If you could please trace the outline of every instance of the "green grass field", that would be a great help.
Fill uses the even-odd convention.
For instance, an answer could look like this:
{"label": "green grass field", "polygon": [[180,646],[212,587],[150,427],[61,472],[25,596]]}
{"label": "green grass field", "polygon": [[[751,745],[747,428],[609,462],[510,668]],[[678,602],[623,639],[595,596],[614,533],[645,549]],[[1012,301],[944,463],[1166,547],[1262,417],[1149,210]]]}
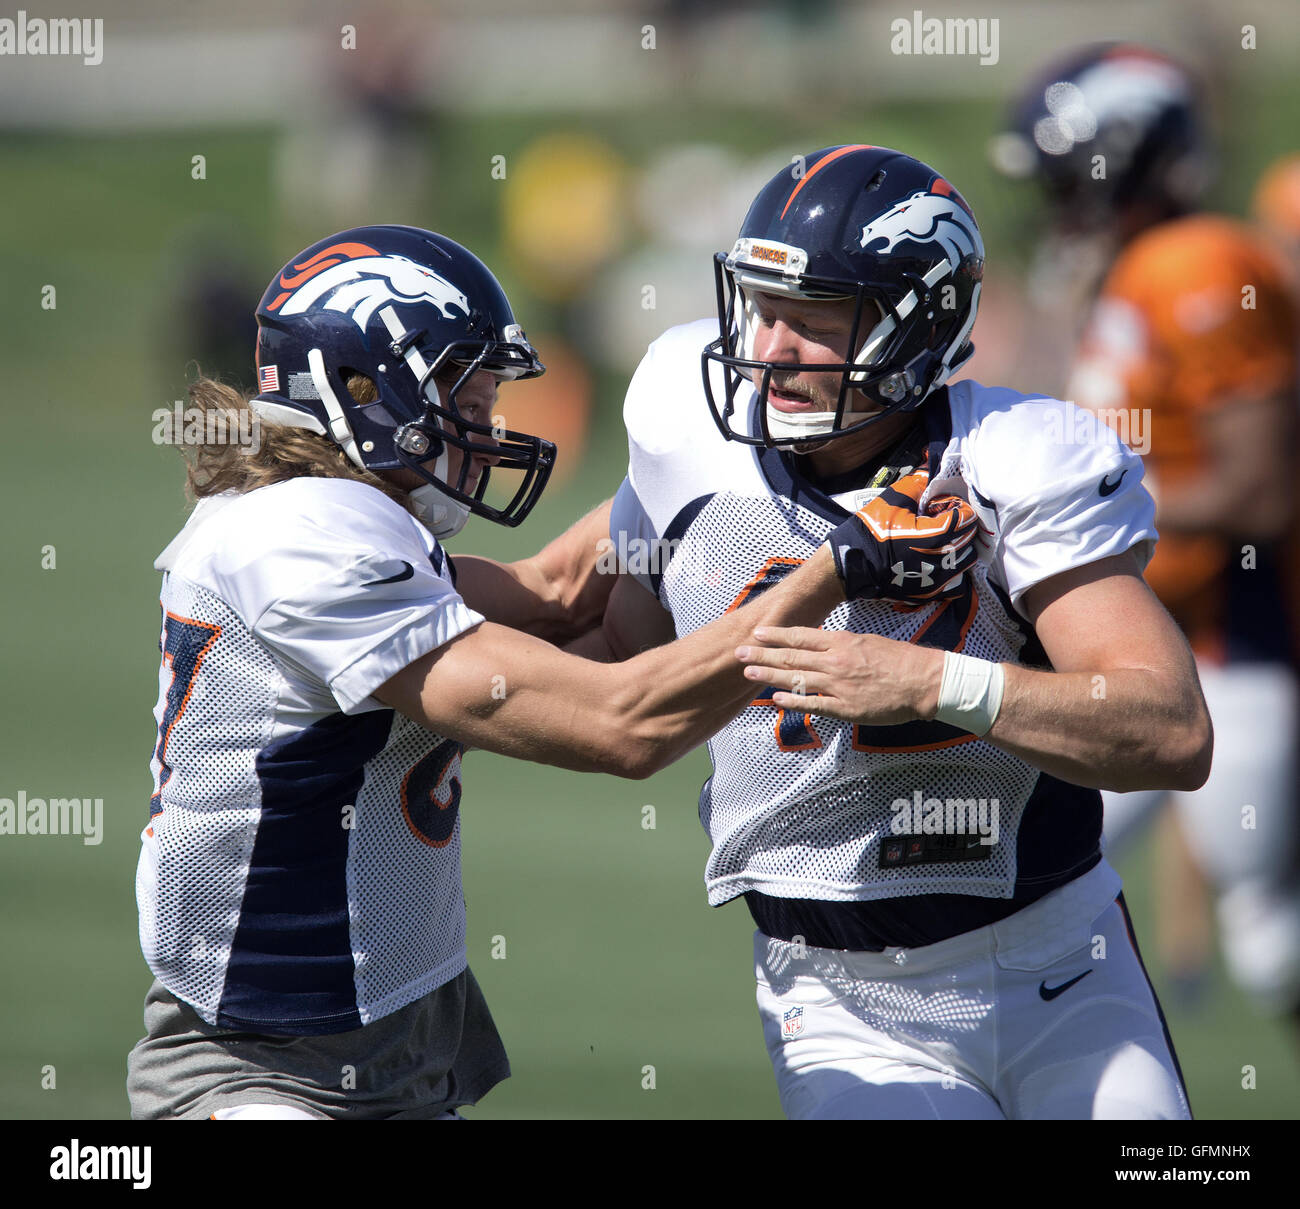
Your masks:
{"label": "green grass field", "polygon": [[[257,234],[251,260],[280,263],[268,202],[269,134],[200,132],[103,140],[8,138],[0,143],[8,222],[1,225],[0,364],[5,365],[4,441],[0,446],[4,627],[0,795],[102,797],[107,821],[99,847],[68,837],[0,837],[0,962],[4,971],[0,1044],[0,1115],[15,1118],[125,1117],[124,1056],[139,1034],[141,1002],[150,978],[137,946],[133,875],[147,805],[157,667],[157,577],[150,564],[185,516],[178,457],[151,444],[149,412],[177,397],[187,353],[172,343],[164,248],[202,211],[232,217]],[[695,797],[707,767],[701,752],[645,783],[582,777],[475,753],[466,759],[463,819],[471,959],[510,1048],[515,1075],[472,1113],[478,1117],[772,1117],[779,1110],[754,1011],[748,916],[741,905],[707,909],[701,876],[708,845],[695,817]],[[1220,976],[1196,1013],[1170,1015],[1197,1114],[1215,1118],[1295,1118],[1300,1112],[1295,1050],[1281,1025],[1261,1018]],[[578,480],[546,501],[523,531],[503,532],[478,521],[454,547],[509,557],[531,549],[618,485],[623,461],[618,382],[607,380],[588,457]],[[470,189],[455,203],[458,216],[476,215],[491,260],[493,214]],[[1145,851],[1128,862],[1130,906],[1143,936]],[[207,182],[189,180],[189,157],[198,148],[210,157]],[[914,110],[891,127],[901,141],[926,128]],[[969,107],[956,132],[984,129],[991,112]],[[681,133],[666,124],[639,129],[646,146]],[[753,118],[732,117],[735,138],[754,140]],[[57,286],[57,309],[40,308],[44,284]],[[1257,1090],[1241,1090],[1241,1067],[1257,1070]],[[641,827],[645,804],[657,807],[656,829]],[[993,249],[1004,226],[996,216],[987,223]],[[469,124],[455,136],[469,146],[480,133]],[[645,1066],[655,1067],[655,1090],[642,1089]],[[505,959],[491,958],[495,937],[505,937]],[[56,567],[41,568],[46,546],[54,546]],[[846,133],[844,119],[821,142]]]}

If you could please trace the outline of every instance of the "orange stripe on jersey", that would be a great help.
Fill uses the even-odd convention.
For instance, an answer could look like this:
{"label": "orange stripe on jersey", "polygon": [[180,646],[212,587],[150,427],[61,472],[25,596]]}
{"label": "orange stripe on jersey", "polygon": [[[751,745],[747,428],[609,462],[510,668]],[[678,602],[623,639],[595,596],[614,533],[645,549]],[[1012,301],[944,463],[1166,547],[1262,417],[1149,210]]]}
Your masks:
{"label": "orange stripe on jersey", "polygon": [[806,183],[823,168],[842,157],[853,152],[868,149],[874,149],[872,145],[849,145],[830,153],[817,162],[803,177],[795,187],[779,217],[784,218],[790,206]]}
{"label": "orange stripe on jersey", "polygon": [[968,613],[960,628],[958,641],[953,648],[955,654],[963,651],[968,634],[978,612],[979,606],[978,594],[973,591],[970,595],[970,604]]}
{"label": "orange stripe on jersey", "polygon": [[768,707],[777,709],[778,713],[774,728],[774,734],[776,745],[780,751],[791,752],[820,749],[823,745],[818,731],[813,723],[813,714],[803,713],[803,725],[810,737],[810,741],[802,744],[788,744],[782,740],[781,728],[788,710],[780,706],[770,697],[761,697],[750,702],[748,708],[757,708]]}
{"label": "orange stripe on jersey", "polygon": [[767,559],[759,570],[744,586],[740,592],[723,613],[729,613],[742,605],[751,593],[762,584],[772,569],[779,565],[793,568],[802,565],[803,559],[791,557],[774,556]]}

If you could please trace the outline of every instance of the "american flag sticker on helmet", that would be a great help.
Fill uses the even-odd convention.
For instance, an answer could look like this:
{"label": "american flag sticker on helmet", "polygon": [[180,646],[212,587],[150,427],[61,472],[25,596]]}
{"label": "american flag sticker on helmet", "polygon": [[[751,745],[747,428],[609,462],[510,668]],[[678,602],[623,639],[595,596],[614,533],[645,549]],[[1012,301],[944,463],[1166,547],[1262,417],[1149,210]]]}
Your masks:
{"label": "american flag sticker on helmet", "polygon": [[280,382],[277,365],[259,367],[258,373],[259,389],[264,392],[280,392]]}

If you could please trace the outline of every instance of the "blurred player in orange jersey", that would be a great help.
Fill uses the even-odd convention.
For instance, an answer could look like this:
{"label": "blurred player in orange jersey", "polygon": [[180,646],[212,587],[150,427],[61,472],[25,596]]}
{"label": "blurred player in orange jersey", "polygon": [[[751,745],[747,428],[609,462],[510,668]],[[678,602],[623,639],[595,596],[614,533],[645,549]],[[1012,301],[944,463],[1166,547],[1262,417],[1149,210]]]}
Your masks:
{"label": "blurred player in orange jersey", "polygon": [[[1277,256],[1291,292],[1297,326],[1294,333],[1296,347],[1300,351],[1300,153],[1290,153],[1274,161],[1261,176],[1253,195],[1251,205],[1252,217]],[[1300,532],[1291,529],[1283,568],[1285,573],[1283,586],[1291,629],[1293,650],[1300,651]],[[1292,479],[1296,515],[1300,517],[1300,479]],[[1296,734],[1295,747],[1300,750],[1300,733]]]}
{"label": "blurred player in orange jersey", "polygon": [[[1163,870],[1166,948],[1175,973],[1199,963],[1194,872],[1184,864],[1187,854],[1215,887],[1224,956],[1235,979],[1272,1009],[1296,1012],[1300,1001],[1300,887],[1295,876],[1297,682],[1292,625],[1284,615],[1282,568],[1297,565],[1292,474],[1296,451],[1296,310],[1274,252],[1245,224],[1196,210],[1211,162],[1195,82],[1178,63],[1142,47],[1112,44],[1083,48],[1048,69],[1021,95],[1009,131],[998,140],[1000,166],[1035,176],[1045,188],[1057,230],[1075,247],[1090,242],[1107,264],[1085,323],[1066,395],[1105,418],[1146,460],[1146,481],[1156,499],[1160,542],[1145,577],[1185,631],[1196,654],[1218,741],[1213,773],[1202,790],[1172,795],[1181,828],[1162,827],[1157,852]],[[1112,852],[1171,795],[1106,795],[1106,829]]]}
{"label": "blurred player in orange jersey", "polygon": [[1300,153],[1292,153],[1277,159],[1262,175],[1253,195],[1251,207],[1253,217],[1287,260],[1286,268],[1294,286],[1300,286]]}

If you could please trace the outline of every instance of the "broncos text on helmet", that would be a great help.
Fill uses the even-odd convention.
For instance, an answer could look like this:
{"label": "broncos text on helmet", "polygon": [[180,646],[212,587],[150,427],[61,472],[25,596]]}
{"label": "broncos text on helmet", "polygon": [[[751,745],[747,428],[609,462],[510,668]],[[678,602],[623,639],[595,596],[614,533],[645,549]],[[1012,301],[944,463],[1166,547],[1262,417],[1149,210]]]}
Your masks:
{"label": "broncos text on helmet", "polygon": [[[459,411],[456,397],[478,370],[486,370],[502,381],[540,376],[545,369],[517,323],[503,290],[489,269],[467,249],[440,234],[414,227],[386,225],[351,228],[317,242],[292,259],[272,280],[256,310],[259,333],[256,350],[259,393],[249,406],[266,420],[314,431],[333,440],[356,466],[374,471],[408,468],[426,483],[409,494],[424,521],[440,540],[457,533],[471,512],[511,527],[520,524],[537,502],[554,464],[555,445],[538,437],[472,421]],[[519,485],[510,501],[499,509],[484,500],[492,466],[520,472]],[[361,374],[376,385],[377,398],[358,404],[348,387],[348,378]],[[473,456],[487,460],[475,488],[466,489]],[[451,448],[461,451],[459,472],[451,479]],[[457,375],[444,397],[434,379]]]}
{"label": "broncos text on helmet", "polygon": [[[712,413],[725,437],[754,445],[791,446],[859,431],[893,413],[916,408],[970,356],[985,252],[974,215],[960,194],[936,170],[898,151],[865,144],[823,148],[799,159],[771,179],[754,200],[731,252],[714,256],[720,335],[703,353],[704,388]],[[755,292],[810,301],[849,299],[855,301],[847,362],[798,365],[754,360]],[[773,372],[840,373],[841,384],[835,409],[789,414],[774,407],[768,397]],[[739,392],[751,382],[759,389],[759,434],[750,435],[743,427],[748,408],[736,406]],[[864,417],[855,393],[877,407]],[[712,370],[722,366],[721,391]]]}

